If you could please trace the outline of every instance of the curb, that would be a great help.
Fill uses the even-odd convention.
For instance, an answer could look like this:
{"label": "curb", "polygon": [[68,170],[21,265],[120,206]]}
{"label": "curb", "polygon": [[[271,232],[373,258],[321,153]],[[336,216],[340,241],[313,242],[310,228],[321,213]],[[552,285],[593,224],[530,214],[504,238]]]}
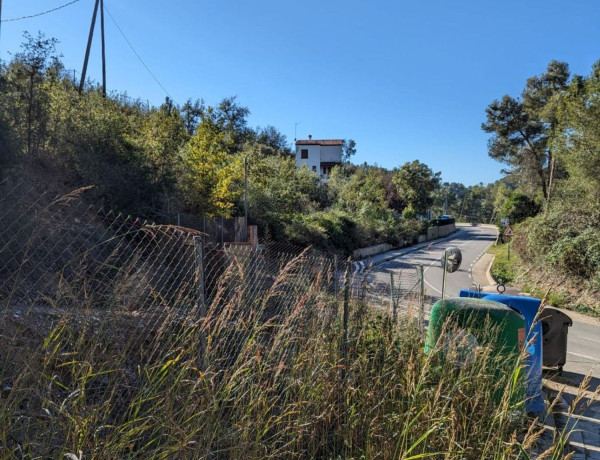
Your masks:
{"label": "curb", "polygon": [[494,278],[491,273],[491,270],[493,263],[495,259],[495,255],[492,255],[488,266],[486,272],[486,277],[489,284],[487,285],[492,285],[497,284],[497,282]]}

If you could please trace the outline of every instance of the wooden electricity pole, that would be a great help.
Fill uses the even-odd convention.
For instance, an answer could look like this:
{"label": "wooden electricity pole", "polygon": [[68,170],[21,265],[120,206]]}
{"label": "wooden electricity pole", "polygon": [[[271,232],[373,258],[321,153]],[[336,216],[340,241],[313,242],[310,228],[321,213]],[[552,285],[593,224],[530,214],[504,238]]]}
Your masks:
{"label": "wooden electricity pole", "polygon": [[[2,0],[0,0],[0,39],[1,37],[1,22],[2,24],[1,20],[2,16],[1,12],[2,10]],[[0,50],[1,52],[1,48],[0,46]]]}
{"label": "wooden electricity pole", "polygon": [[88,39],[84,61],[80,83],[79,90],[80,96],[84,87],[92,41],[99,4],[101,11],[101,36],[102,58],[102,85],[103,95],[106,96],[106,82],[105,59],[104,23],[104,11],[103,0],[95,0],[95,2]]}
{"label": "wooden electricity pole", "polygon": [[104,22],[104,6],[103,1],[105,0],[100,0],[100,5],[101,27],[101,37],[102,59],[102,88],[103,96],[106,97],[106,76],[105,53],[105,45]]}

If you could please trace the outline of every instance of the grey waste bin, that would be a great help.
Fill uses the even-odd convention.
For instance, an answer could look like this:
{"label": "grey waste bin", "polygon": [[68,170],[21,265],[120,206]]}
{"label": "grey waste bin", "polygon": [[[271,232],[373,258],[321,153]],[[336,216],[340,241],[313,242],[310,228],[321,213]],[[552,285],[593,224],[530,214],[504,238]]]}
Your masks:
{"label": "grey waste bin", "polygon": [[561,372],[566,361],[568,328],[572,326],[572,320],[569,316],[557,309],[549,307],[545,307],[541,314],[541,318],[543,338],[543,366],[547,367],[556,368]]}

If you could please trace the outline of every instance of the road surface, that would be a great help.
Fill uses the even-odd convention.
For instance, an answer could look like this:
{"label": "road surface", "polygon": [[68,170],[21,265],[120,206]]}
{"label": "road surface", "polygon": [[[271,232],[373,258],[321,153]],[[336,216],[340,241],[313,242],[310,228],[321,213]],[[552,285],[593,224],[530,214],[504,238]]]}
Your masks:
{"label": "road surface", "polygon": [[488,227],[465,225],[457,225],[457,231],[449,238],[438,241],[433,241],[427,246],[376,266],[373,270],[377,272],[392,272],[404,269],[408,266],[422,265],[424,269],[426,294],[435,299],[441,298],[443,271],[442,266],[442,260],[444,252],[447,248],[454,246],[460,249],[463,257],[461,266],[458,271],[446,276],[446,297],[458,296],[460,289],[468,289],[474,287],[471,272],[472,266],[485,252],[487,248],[496,238],[497,231],[495,227]]}

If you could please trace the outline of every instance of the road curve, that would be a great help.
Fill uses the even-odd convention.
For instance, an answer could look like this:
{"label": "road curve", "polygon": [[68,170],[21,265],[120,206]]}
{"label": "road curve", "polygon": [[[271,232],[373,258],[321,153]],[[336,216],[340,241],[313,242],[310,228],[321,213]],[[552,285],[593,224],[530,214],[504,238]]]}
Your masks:
{"label": "road curve", "polygon": [[426,294],[434,298],[441,298],[443,273],[442,266],[442,258],[446,249],[453,246],[461,250],[463,257],[461,265],[458,271],[446,276],[446,296],[457,296],[460,289],[469,289],[473,284],[471,273],[472,266],[485,252],[488,246],[496,239],[497,231],[495,227],[487,226],[457,225],[457,230],[451,237],[438,241],[432,241],[429,245],[381,264],[373,268],[374,271],[385,272],[394,271],[396,265],[401,261],[401,267],[422,265],[424,269]]}

